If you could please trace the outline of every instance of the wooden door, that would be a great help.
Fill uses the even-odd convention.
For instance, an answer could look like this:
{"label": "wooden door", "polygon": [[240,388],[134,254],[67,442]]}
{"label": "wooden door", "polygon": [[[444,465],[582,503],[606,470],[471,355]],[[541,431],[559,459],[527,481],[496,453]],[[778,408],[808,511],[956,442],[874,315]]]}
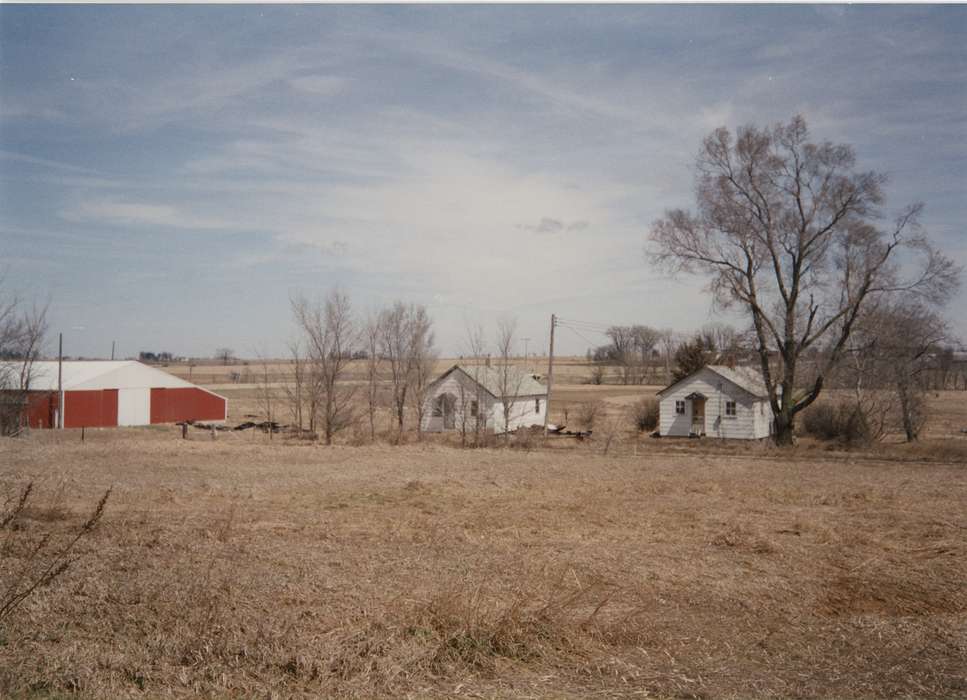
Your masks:
{"label": "wooden door", "polygon": [[694,398],[692,401],[692,420],[691,433],[695,435],[705,435],[705,410],[706,398]]}
{"label": "wooden door", "polygon": [[455,429],[456,397],[450,394],[444,394],[442,404],[444,424],[444,429]]}

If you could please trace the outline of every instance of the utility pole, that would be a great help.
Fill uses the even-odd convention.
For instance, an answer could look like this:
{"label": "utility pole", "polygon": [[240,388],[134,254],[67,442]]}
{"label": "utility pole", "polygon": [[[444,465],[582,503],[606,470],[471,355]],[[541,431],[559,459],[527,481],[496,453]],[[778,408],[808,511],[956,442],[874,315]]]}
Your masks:
{"label": "utility pole", "polygon": [[554,342],[554,332],[556,324],[556,316],[552,313],[551,319],[548,368],[547,381],[547,395],[545,411],[544,426],[544,439],[548,434],[548,421],[550,408],[551,394],[553,378]]}
{"label": "utility pole", "polygon": [[529,337],[525,337],[523,338],[522,338],[525,347],[524,354],[525,366],[526,364],[528,353],[528,344],[530,339]]}
{"label": "utility pole", "polygon": [[57,429],[63,429],[64,425],[63,415],[64,403],[64,397],[62,383],[63,344],[63,334],[59,332],[58,366],[58,396],[57,419]]}
{"label": "utility pole", "polygon": [[112,344],[111,359],[113,362],[115,359],[115,347],[116,341],[112,340]]}

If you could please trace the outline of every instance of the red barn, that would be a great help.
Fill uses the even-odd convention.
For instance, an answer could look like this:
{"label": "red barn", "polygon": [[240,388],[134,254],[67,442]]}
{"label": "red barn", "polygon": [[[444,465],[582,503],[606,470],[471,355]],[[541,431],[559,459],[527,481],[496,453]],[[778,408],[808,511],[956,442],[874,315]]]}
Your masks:
{"label": "red barn", "polygon": [[[189,421],[224,421],[227,417],[227,399],[212,392],[160,370],[136,361],[64,361],[62,365],[63,423],[64,428],[132,426]],[[26,423],[32,428],[56,428],[58,403],[58,363],[54,361],[34,362],[27,399]]]}

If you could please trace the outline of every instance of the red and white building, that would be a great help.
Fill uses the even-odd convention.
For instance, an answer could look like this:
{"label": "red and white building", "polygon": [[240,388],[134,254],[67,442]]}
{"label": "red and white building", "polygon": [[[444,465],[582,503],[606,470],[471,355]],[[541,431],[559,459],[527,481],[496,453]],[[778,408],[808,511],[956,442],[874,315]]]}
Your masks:
{"label": "red and white building", "polygon": [[[191,421],[223,421],[227,419],[227,399],[219,395],[153,367],[134,361],[63,361],[60,390],[63,406],[62,424],[64,428],[135,426]],[[45,361],[33,363],[27,396],[26,421],[30,428],[57,428],[58,412],[61,401],[58,395],[58,361]]]}

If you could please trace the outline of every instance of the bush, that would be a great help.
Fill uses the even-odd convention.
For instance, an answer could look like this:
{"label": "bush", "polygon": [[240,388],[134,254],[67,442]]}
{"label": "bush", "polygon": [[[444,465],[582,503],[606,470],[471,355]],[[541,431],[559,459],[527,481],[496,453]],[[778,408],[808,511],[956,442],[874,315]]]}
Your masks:
{"label": "bush", "polygon": [[635,428],[640,432],[649,432],[653,431],[658,427],[659,421],[659,403],[655,398],[647,397],[643,398],[633,405],[631,415]]}
{"label": "bush", "polygon": [[606,367],[600,364],[596,364],[592,366],[590,375],[585,382],[592,385],[601,385],[605,383],[606,371]]}
{"label": "bush", "polygon": [[576,418],[581,427],[586,431],[592,431],[597,419],[603,417],[605,408],[603,401],[594,401],[592,402],[584,402],[577,407]]}
{"label": "bush", "polygon": [[823,440],[840,442],[848,446],[868,445],[873,439],[873,432],[868,418],[860,405],[852,402],[822,403],[813,405],[803,413],[803,428],[806,433]]}

